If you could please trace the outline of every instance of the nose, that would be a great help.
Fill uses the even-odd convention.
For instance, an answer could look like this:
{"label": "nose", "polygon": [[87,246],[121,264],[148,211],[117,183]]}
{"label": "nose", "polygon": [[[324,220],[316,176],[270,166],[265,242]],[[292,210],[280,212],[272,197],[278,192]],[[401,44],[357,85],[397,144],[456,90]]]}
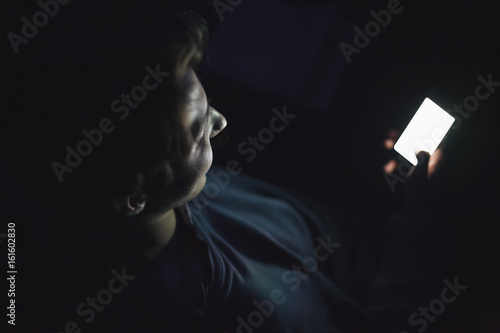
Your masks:
{"label": "nose", "polygon": [[227,125],[227,121],[225,117],[215,109],[211,106],[209,110],[210,114],[211,128],[210,134],[210,138],[214,137],[224,129]]}

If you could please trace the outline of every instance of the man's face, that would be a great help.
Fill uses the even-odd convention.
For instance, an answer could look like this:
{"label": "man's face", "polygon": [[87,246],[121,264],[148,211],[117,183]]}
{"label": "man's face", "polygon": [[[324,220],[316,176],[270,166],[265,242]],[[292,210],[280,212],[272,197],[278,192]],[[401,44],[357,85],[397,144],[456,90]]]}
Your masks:
{"label": "man's face", "polygon": [[210,142],[210,138],[212,138],[225,128],[227,124],[225,117],[208,105],[207,97],[203,88],[194,71],[190,69],[185,77],[184,86],[186,90],[186,99],[180,109],[180,114],[177,122],[174,127],[174,131],[179,131],[180,146],[184,153],[174,154],[174,157],[169,161],[171,181],[169,185],[165,188],[168,203],[169,208],[175,207],[192,199],[203,189],[206,181],[206,174],[211,166],[213,157]]}

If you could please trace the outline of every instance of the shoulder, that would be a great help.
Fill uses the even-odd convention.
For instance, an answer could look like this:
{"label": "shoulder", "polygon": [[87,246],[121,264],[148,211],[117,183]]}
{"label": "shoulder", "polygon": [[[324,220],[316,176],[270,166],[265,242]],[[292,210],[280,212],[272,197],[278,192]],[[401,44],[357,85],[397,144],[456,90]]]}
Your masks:
{"label": "shoulder", "polygon": [[261,257],[270,251],[278,251],[284,255],[294,259],[302,259],[312,253],[316,245],[316,239],[320,237],[325,239],[334,232],[332,219],[310,200],[306,197],[295,194],[250,176],[242,174],[232,175],[228,170],[214,166],[207,175],[207,182],[203,191],[188,204],[190,212],[196,228],[203,237],[210,238],[209,242],[215,245],[219,243],[230,244],[231,250],[246,253],[251,256]]}

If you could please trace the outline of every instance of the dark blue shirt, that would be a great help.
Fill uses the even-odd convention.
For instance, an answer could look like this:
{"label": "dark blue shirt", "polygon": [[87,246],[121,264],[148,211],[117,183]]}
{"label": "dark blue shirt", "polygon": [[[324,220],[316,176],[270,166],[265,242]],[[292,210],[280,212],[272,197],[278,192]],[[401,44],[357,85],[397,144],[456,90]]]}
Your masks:
{"label": "dark blue shirt", "polygon": [[[140,310],[149,314],[140,321],[147,332],[225,332],[229,333],[270,332],[365,332],[367,319],[364,310],[349,298],[335,283],[339,268],[334,266],[335,256],[342,257],[342,246],[337,239],[332,222],[325,213],[306,204],[307,199],[299,198],[266,183],[244,175],[230,176],[224,170],[214,167],[208,175],[205,190],[191,202],[176,210],[178,221],[174,238],[136,283],[136,301],[145,305]],[[121,323],[128,328],[141,325],[134,322],[133,318],[138,313],[132,313]]]}

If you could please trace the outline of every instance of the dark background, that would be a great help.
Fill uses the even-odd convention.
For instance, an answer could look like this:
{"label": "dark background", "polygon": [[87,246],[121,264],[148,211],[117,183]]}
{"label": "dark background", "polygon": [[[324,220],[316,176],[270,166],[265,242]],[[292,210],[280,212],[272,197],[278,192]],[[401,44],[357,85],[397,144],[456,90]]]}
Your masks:
{"label": "dark background", "polygon": [[[350,65],[344,58],[339,45],[342,41],[353,45],[354,27],[363,28],[372,18],[369,11],[386,9],[388,1],[312,1],[246,0],[223,14],[223,22],[212,5],[205,7],[212,34],[208,54],[200,70],[202,79],[213,105],[227,117],[229,125],[216,143],[215,162],[224,165],[230,158],[239,161],[245,172],[279,185],[306,193],[330,208],[344,232],[360,243],[371,242],[383,232],[377,218],[401,212],[402,188],[400,183],[392,194],[380,168],[397,153],[384,151],[383,143],[390,129],[403,130],[425,97],[429,97],[446,110],[474,93],[480,75],[500,81],[499,5],[492,1],[402,1],[403,10],[358,54],[353,54]],[[445,140],[444,158],[434,179],[432,189],[440,221],[449,232],[450,243],[443,239],[443,251],[449,251],[448,278],[456,277],[470,288],[431,325],[442,332],[498,332],[499,305],[499,231],[497,205],[499,178],[497,171],[498,160],[500,94],[497,90],[455,130],[451,130]],[[274,108],[281,110],[284,106],[297,117],[249,163],[238,152],[238,145],[268,125]]]}
{"label": "dark background", "polygon": [[[379,221],[402,211],[402,188],[400,183],[393,194],[384,177],[381,167],[397,154],[384,150],[383,143],[390,129],[403,130],[425,97],[429,97],[446,110],[473,94],[479,82],[476,77],[492,75],[493,81],[500,82],[499,3],[490,0],[462,1],[402,0],[403,12],[393,16],[390,23],[358,54],[352,54],[352,63],[347,63],[338,44],[342,42],[353,44],[355,25],[363,30],[367,22],[373,20],[370,11],[386,10],[388,1],[354,1],[244,0],[220,17],[209,0],[198,8],[208,20],[211,37],[209,48],[198,72],[214,107],[225,115],[230,125],[214,141],[215,163],[222,165],[233,159],[239,161],[245,172],[278,185],[307,194],[329,208],[343,232],[353,240],[350,248],[357,251],[380,251],[377,245],[385,230]],[[440,220],[451,241],[443,240],[443,252],[450,253],[446,277],[451,280],[455,277],[469,288],[431,325],[442,332],[499,332],[500,269],[499,222],[497,208],[499,177],[497,172],[499,133],[500,88],[454,130],[450,131],[445,141],[444,158],[433,182],[433,197]],[[289,113],[297,115],[250,163],[238,151],[238,145],[270,124],[274,107],[281,111],[286,104]],[[20,26],[19,16],[39,9],[34,0],[29,10],[13,15],[14,27]],[[33,47],[51,27],[47,26],[28,47]],[[54,20],[64,19],[62,12]],[[8,30],[13,24],[2,23]]]}

